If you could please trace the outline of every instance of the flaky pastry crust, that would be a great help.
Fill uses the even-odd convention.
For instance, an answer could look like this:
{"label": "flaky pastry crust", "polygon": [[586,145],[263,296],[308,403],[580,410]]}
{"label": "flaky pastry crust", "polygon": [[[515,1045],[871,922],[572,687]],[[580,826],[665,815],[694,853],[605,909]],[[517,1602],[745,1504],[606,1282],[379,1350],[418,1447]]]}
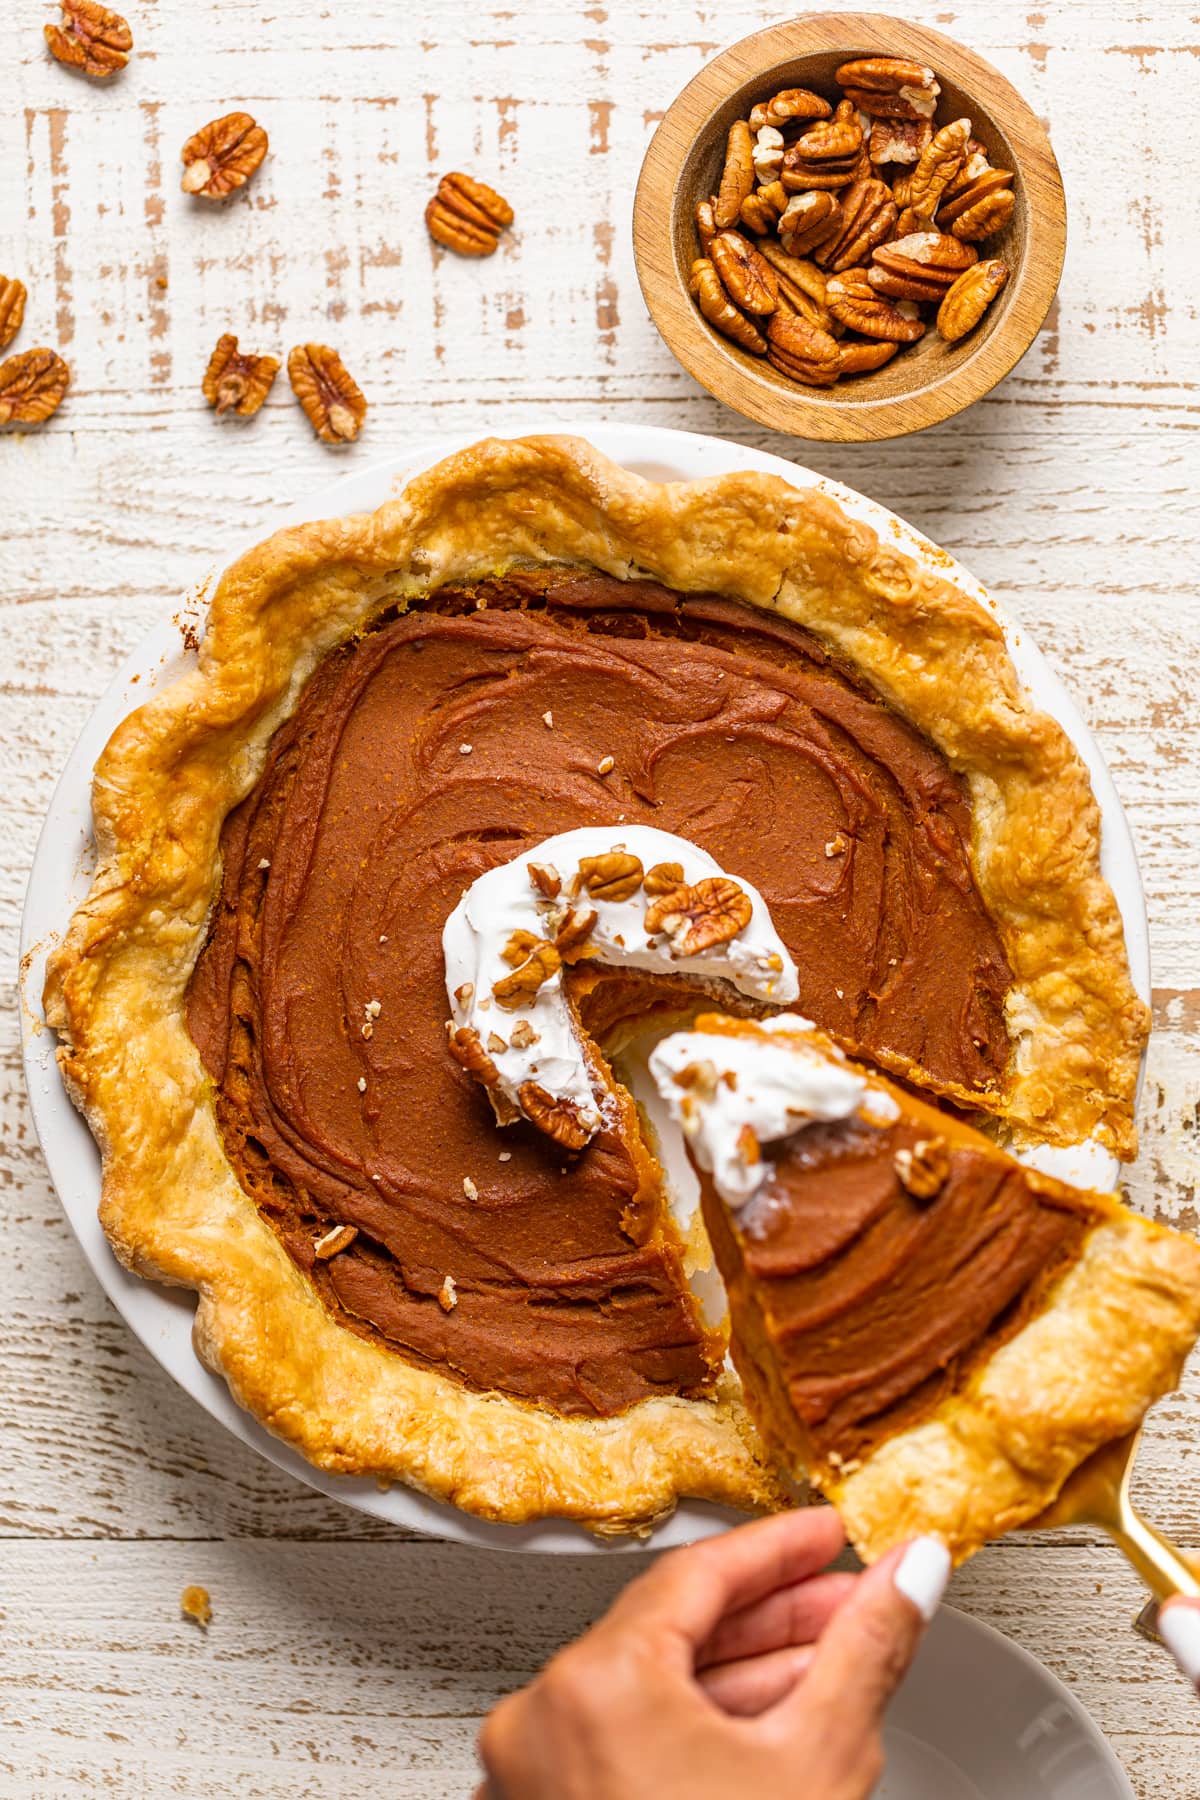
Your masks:
{"label": "flaky pastry crust", "polygon": [[1147,1016],[1130,983],[1118,910],[1099,869],[1099,815],[1083,764],[1059,726],[1026,704],[996,621],[972,599],[884,543],[825,496],[757,473],[660,486],[620,468],[580,440],[549,437],[478,443],[418,477],[375,513],[287,529],[238,559],[217,582],[197,667],[120,724],[98,762],[92,795],[98,863],[92,888],[49,966],[45,1014],[60,1036],[59,1064],[104,1156],[101,1220],[118,1256],[137,1272],[197,1289],[196,1348],[252,1413],[322,1468],[402,1480],[484,1516],[512,1521],[559,1513],[606,1531],[648,1524],[686,1494],[756,1509],[781,1499],[734,1386],[710,1401],[652,1400],[608,1421],[565,1420],[500,1396],[475,1394],[345,1330],[330,1316],[239,1185],[223,1153],[208,1081],[184,1021],[185,993],[220,880],[220,827],[261,774],[270,741],[321,658],[395,600],[520,564],[586,564],[620,578],[651,577],[679,591],[715,591],[794,620],[826,640],[870,680],[887,702],[934,741],[969,783],[975,822],[974,866],[982,896],[999,924],[1015,978],[1009,1004],[1013,1072],[1001,1109],[1015,1128],[1061,1144],[1095,1135],[1124,1156],[1134,1152],[1133,1099]]}

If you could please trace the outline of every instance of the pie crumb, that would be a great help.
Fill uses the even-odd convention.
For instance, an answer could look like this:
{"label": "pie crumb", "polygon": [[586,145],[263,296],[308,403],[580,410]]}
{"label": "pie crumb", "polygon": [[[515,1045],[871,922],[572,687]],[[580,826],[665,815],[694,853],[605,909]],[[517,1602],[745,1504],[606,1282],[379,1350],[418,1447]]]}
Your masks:
{"label": "pie crumb", "polygon": [[548,710],[542,715],[544,724],[549,728],[553,728],[553,716],[552,711]]}
{"label": "pie crumb", "polygon": [[185,1587],[180,1597],[180,1609],[182,1614],[198,1626],[202,1631],[206,1631],[212,1618],[212,1609],[210,1597],[207,1589],[200,1585],[193,1584]]}
{"label": "pie crumb", "polygon": [[615,766],[615,758],[611,755],[606,755],[600,761],[597,766],[597,772],[603,776],[611,772]]}
{"label": "pie crumb", "polygon": [[461,743],[459,746],[459,751],[461,755],[469,755],[473,750],[473,745],[469,743]]}
{"label": "pie crumb", "polygon": [[499,1153],[498,1160],[501,1162],[506,1162],[511,1160],[511,1152],[503,1151]]}
{"label": "pie crumb", "polygon": [[365,1093],[367,1086],[366,1077],[360,1076],[357,1082],[357,1088],[360,1093]]}
{"label": "pie crumb", "polygon": [[466,1197],[470,1200],[476,1200],[478,1197],[478,1190],[476,1185],[472,1179],[468,1176],[463,1178],[463,1190]]}
{"label": "pie crumb", "polygon": [[438,1294],[438,1302],[444,1312],[448,1313],[453,1310],[457,1303],[456,1285],[452,1276],[447,1273]]}

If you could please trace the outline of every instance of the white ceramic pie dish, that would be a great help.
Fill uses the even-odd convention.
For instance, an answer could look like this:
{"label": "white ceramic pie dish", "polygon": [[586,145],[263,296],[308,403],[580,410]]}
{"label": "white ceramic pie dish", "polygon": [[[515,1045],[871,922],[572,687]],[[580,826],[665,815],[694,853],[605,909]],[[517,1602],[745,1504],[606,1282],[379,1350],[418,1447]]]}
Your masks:
{"label": "white ceramic pie dish", "polygon": [[[642,1547],[641,1539],[602,1545],[573,1524],[558,1520],[518,1527],[487,1523],[401,1486],[382,1491],[373,1481],[325,1475],[277,1440],[235,1404],[224,1383],[202,1366],[191,1345],[192,1295],[135,1278],[117,1263],[97,1222],[101,1165],[90,1133],[65,1094],[54,1058],[54,1037],[42,1023],[40,998],[45,957],[90,880],[90,783],[93,764],[116,723],[157,688],[176,678],[193,659],[178,623],[167,619],[144,640],[114,680],[84,729],[55,791],[34,859],[23,918],[22,957],[24,1055],[32,1110],[50,1172],[73,1230],[105,1291],[131,1328],[173,1378],[243,1441],[316,1489],[391,1523],[443,1538],[510,1549],[616,1553]],[[1144,901],[1130,831],[1098,746],[1063,686],[1029,638],[1015,627],[969,574],[883,507],[802,467],[723,440],[652,427],[583,425],[565,421],[555,428],[589,438],[608,456],[656,480],[689,479],[743,468],[773,473],[800,485],[816,485],[899,547],[932,565],[993,611],[1006,631],[1013,660],[1034,704],[1051,713],[1067,731],[1088,767],[1103,819],[1102,865],[1121,909],[1134,985],[1149,999],[1149,952]],[[471,433],[416,444],[402,456],[352,474],[278,516],[276,525],[373,509],[394,495],[409,477],[478,437]],[[1093,1144],[1039,1154],[1040,1164],[1067,1179],[1102,1188],[1115,1181],[1118,1166],[1107,1152]],[[723,1530],[734,1516],[698,1502],[685,1502],[648,1540],[655,1549]],[[503,435],[546,429],[544,423],[515,420]],[[193,591],[187,616],[193,621],[206,581]],[[237,541],[222,552],[226,563],[249,545]]]}

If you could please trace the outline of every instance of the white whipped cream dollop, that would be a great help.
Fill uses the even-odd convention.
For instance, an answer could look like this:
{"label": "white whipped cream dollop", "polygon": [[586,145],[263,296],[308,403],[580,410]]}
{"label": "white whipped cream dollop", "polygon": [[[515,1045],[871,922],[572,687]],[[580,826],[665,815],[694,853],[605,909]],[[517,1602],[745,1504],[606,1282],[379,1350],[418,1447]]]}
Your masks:
{"label": "white whipped cream dollop", "polygon": [[811,1021],[785,1013],[759,1023],[754,1031],[741,1035],[695,1030],[673,1033],[662,1040],[649,1055],[649,1070],[673,1120],[679,1125],[697,1164],[711,1175],[716,1190],[731,1208],[740,1208],[760,1190],[772,1173],[772,1165],[762,1154],[762,1146],[785,1139],[812,1123],[844,1120],[859,1112],[875,1122],[889,1122],[899,1114],[894,1100],[818,1040],[803,1042],[803,1034],[814,1031]]}
{"label": "white whipped cream dollop", "polygon": [[579,880],[580,861],[620,851],[638,859],[645,874],[663,865],[679,865],[685,887],[726,875],[714,859],[685,839],[644,825],[585,827],[557,835],[479,877],[465,893],[444,927],[443,946],[452,1026],[474,1030],[498,1077],[488,1090],[502,1122],[523,1110],[520,1089],[531,1081],[555,1101],[569,1102],[582,1130],[592,1136],[602,1120],[584,1049],[575,1031],[558,970],[514,1006],[500,1003],[494,989],[514,974],[513,945],[521,933],[551,944],[575,916],[595,915],[586,932],[587,958],[611,966],[723,980],[745,995],[769,1003],[786,1004],[798,998],[797,969],[772,924],[766,904],[755,888],[737,876],[730,877],[750,905],[749,918],[731,938],[685,954],[680,931],[646,929],[647,912],[660,895],[638,884],[625,898],[608,898]]}

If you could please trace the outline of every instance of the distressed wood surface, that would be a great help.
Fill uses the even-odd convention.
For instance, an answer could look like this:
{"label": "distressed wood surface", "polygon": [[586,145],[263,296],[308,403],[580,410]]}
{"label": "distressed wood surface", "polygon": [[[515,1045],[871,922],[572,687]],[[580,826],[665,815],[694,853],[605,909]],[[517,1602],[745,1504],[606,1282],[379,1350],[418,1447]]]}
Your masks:
{"label": "distressed wood surface", "polygon": [[[422,435],[617,418],[719,433],[799,459],[873,494],[961,556],[1036,635],[1074,690],[1105,747],[1137,839],[1154,934],[1155,1023],[1131,1195],[1148,1212],[1195,1227],[1200,1143],[1200,814],[1197,401],[1199,359],[1193,173],[1177,142],[1192,112],[1198,53],[1195,21],[1182,1],[912,9],[996,63],[1048,124],[1067,182],[1071,235],[1061,296],[1037,344],[997,392],[962,418],[898,445],[807,447],[757,430],[704,395],[670,358],[647,320],[633,273],[628,221],[637,166],[661,112],[710,54],[780,14],[763,0],[454,7],[446,0],[300,0],[283,10],[252,0],[125,0],[138,48],[128,70],[104,88],[73,78],[42,51],[43,5],[16,0],[4,12],[10,71],[0,118],[0,271],[28,282],[28,320],[14,348],[56,346],[74,369],[69,400],[42,432],[0,438],[0,789],[0,1121],[0,1203],[5,1249],[0,1297],[0,1792],[346,1795],[382,1778],[403,1796],[460,1796],[470,1789],[472,1735],[485,1708],[604,1606],[631,1571],[626,1561],[512,1558],[407,1539],[296,1486],[225,1435],[160,1372],[100,1295],[61,1216],[33,1138],[19,1068],[14,977],[18,912],[39,823],[72,741],[117,663],[229,537],[268,528],[278,504]],[[1142,1800],[1194,1800],[1200,1789],[1200,1713],[1164,1660],[1129,1632],[1136,1588],[1112,1552],[1081,1538],[1005,1542],[957,1577],[953,1597],[1033,1650],[1070,1683],[1111,1737]],[[282,377],[261,416],[244,426],[215,424],[198,391],[206,357],[223,329],[276,355],[313,336],[337,345],[372,403],[364,438],[347,453],[316,444]],[[458,166],[493,180],[515,203],[519,227],[495,259],[475,266],[431,251],[420,217],[437,173]],[[1163,1525],[1200,1550],[1200,1381],[1158,1410],[1143,1459],[1143,1494]],[[272,153],[247,193],[210,210],[179,193],[179,146],[199,124],[237,105],[267,126]],[[195,1579],[210,1587],[217,1615],[206,1638],[177,1616],[180,1589]]]}

